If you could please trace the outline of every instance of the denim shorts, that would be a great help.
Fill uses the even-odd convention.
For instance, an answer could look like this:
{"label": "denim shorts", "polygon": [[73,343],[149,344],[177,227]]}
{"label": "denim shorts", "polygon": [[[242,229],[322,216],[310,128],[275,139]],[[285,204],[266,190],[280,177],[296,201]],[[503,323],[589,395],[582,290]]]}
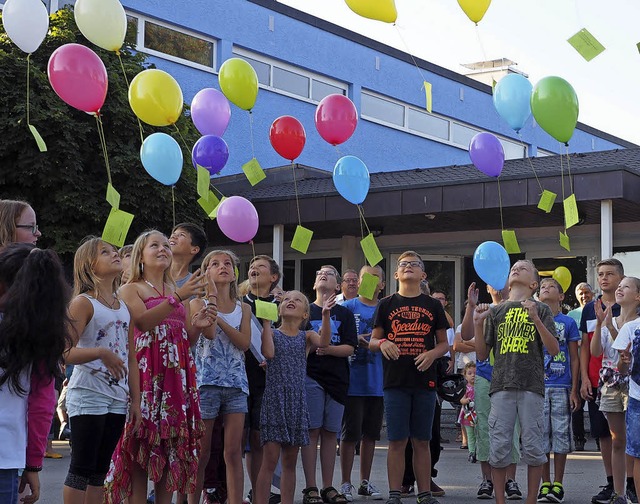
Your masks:
{"label": "denim shorts", "polygon": [[387,429],[387,436],[390,441],[400,441],[410,437],[423,441],[429,441],[432,436],[432,430],[436,401],[436,391],[427,389],[398,387],[399,388],[389,388],[384,390],[384,404]]}
{"label": "denim shorts", "polygon": [[626,412],[626,454],[636,458],[640,458],[640,401],[631,397],[629,397],[628,404]]}
{"label": "denim shorts", "polygon": [[247,395],[239,388],[224,387],[208,385],[204,385],[199,388],[201,417],[206,420],[216,418],[220,415],[224,415],[237,413],[246,414],[248,410],[247,401]]}
{"label": "denim shorts", "polygon": [[339,403],[329,395],[319,383],[308,376],[307,375],[305,383],[306,389],[307,404],[310,420],[309,427],[311,430],[323,427],[327,432],[337,433],[341,431],[342,418],[345,406]]}
{"label": "denim shorts", "polygon": [[556,387],[545,387],[545,393],[544,416],[544,449],[546,453],[567,454],[573,451],[572,420],[569,389]]}
{"label": "denim shorts", "polygon": [[18,469],[0,469],[0,503],[14,503],[18,502]]}
{"label": "denim shorts", "polygon": [[128,403],[108,397],[103,394],[84,388],[73,388],[66,391],[66,408],[69,417],[84,415],[105,415],[109,413],[122,415],[126,415],[128,411]]}

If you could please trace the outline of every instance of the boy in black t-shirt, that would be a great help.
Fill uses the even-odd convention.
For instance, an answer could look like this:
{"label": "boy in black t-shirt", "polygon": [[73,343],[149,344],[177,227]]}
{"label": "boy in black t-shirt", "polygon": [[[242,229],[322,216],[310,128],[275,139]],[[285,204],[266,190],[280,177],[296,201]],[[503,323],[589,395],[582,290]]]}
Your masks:
{"label": "boy in black t-shirt", "polygon": [[407,439],[411,438],[413,449],[413,464],[418,486],[418,504],[438,504],[430,490],[430,452],[429,448],[436,401],[436,385],[437,377],[434,362],[449,350],[446,331],[449,326],[441,302],[421,293],[420,282],[426,278],[423,261],[416,252],[408,251],[400,255],[395,276],[399,283],[399,292],[381,300],[374,318],[374,327],[370,343],[370,351],[381,351],[383,355],[383,382],[385,411],[389,443],[387,468],[390,492],[387,504],[401,504],[400,495],[405,462],[404,455]]}

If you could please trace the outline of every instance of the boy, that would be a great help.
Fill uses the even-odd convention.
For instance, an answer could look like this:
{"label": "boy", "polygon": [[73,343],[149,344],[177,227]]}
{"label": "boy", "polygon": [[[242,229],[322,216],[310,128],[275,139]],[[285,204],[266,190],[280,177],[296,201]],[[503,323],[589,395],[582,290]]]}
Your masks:
{"label": "boy", "polygon": [[185,222],[179,224],[174,227],[169,238],[169,242],[173,256],[171,266],[171,275],[178,288],[185,284],[191,275],[189,267],[203,255],[207,247],[207,238],[205,232],[201,227],[194,224]]}
{"label": "boy", "polygon": [[430,457],[429,442],[431,438],[436,399],[436,369],[433,364],[449,350],[446,332],[448,325],[442,305],[436,300],[420,292],[420,282],[426,279],[423,260],[416,252],[408,251],[399,256],[395,278],[399,284],[398,292],[383,299],[378,306],[369,348],[375,352],[380,351],[384,357],[383,374],[384,402],[389,443],[387,459],[388,480],[390,489],[387,504],[401,504],[400,496],[405,463],[404,457],[407,440],[411,438],[413,449],[413,464],[418,486],[418,504],[438,504],[430,490]]}
{"label": "boy", "polygon": [[[533,300],[532,296],[538,286],[538,272],[531,261],[520,260],[511,267],[508,282],[510,290],[508,300],[490,308],[486,305],[478,305],[474,317],[474,325],[477,359],[481,361],[487,359],[493,349],[494,361],[490,390],[491,408],[489,417],[490,459],[494,483],[498,489],[505,487],[506,469],[511,462],[512,440],[517,418],[521,427],[522,458],[528,465],[528,487],[527,504],[534,504],[546,457],[543,448],[543,434],[542,430],[544,399],[544,361],[542,347],[546,347],[550,355],[555,356],[559,350],[552,313],[547,305]],[[496,504],[504,504],[505,498],[503,492],[496,492]],[[483,331],[483,323],[486,318],[486,323]]]}
{"label": "boy", "polygon": [[[560,351],[555,357],[551,357],[544,348],[545,377],[544,438],[548,462],[544,463],[542,484],[538,496],[538,503],[546,501],[560,503],[564,500],[563,478],[568,453],[572,451],[571,413],[581,406],[578,394],[578,378],[579,374],[578,343],[581,338],[575,320],[561,313],[561,304],[564,299],[562,286],[554,278],[546,278],[541,281],[539,300],[549,306],[554,317]],[[554,454],[554,480],[551,480],[549,459],[551,450]]]}

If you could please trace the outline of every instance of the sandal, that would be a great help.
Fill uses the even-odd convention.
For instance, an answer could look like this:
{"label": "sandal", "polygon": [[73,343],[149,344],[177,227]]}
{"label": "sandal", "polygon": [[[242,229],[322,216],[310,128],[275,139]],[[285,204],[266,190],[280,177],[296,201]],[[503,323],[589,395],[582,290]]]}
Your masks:
{"label": "sandal", "polygon": [[303,496],[302,504],[323,504],[323,500],[319,493],[318,487],[309,487],[302,490]]}
{"label": "sandal", "polygon": [[339,493],[334,487],[330,486],[323,489],[320,493],[323,502],[327,504],[348,504],[348,500],[344,495]]}

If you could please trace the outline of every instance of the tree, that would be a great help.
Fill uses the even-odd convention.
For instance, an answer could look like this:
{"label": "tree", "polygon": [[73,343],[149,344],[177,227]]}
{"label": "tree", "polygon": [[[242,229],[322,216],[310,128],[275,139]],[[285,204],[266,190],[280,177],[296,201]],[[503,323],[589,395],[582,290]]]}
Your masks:
{"label": "tree", "polygon": [[[114,186],[121,194],[120,208],[136,215],[128,235],[129,242],[145,229],[156,228],[167,232],[172,226],[171,188],[163,186],[148,175],[142,166],[139,155],[141,140],[137,121],[128,103],[128,87],[116,54],[94,46],[85,39],[76,26],[71,8],[64,8],[51,15],[49,34],[42,45],[31,57],[30,122],[36,126],[47,144],[48,152],[40,153],[26,125],[26,56],[8,38],[0,27],[0,170],[0,198],[23,199],[30,202],[38,214],[38,221],[43,233],[40,244],[53,247],[67,263],[84,236],[101,234],[111,207],[105,200],[107,176],[95,119],[61,101],[49,85],[46,71],[48,59],[54,50],[64,44],[74,42],[89,46],[100,56],[106,66],[109,78],[109,88],[105,105],[101,111]],[[175,129],[143,126],[145,136],[157,131],[172,134],[183,147],[185,162],[182,175],[176,186],[176,221],[202,223],[204,215],[196,203],[196,174],[190,162],[191,156]],[[121,51],[122,61],[129,81],[139,72],[152,66],[145,62],[146,56],[125,46]],[[176,126],[188,145],[193,145],[199,135],[184,112]]]}

